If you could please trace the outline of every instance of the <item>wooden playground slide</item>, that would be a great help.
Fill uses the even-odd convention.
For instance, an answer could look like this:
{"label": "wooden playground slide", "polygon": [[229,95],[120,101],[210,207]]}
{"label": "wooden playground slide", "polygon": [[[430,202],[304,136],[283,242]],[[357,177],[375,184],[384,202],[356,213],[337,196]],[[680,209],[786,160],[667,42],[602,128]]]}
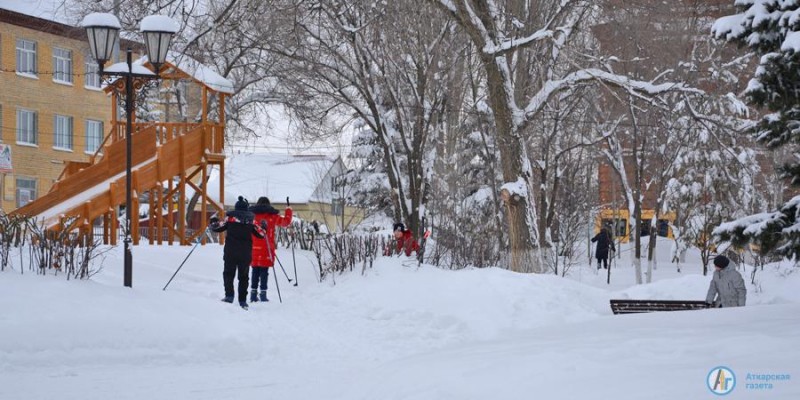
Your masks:
{"label": "wooden playground slide", "polygon": [[[205,123],[185,124],[176,129],[175,124],[154,124],[136,126],[140,129],[132,135],[132,186],[134,201],[132,209],[138,211],[138,196],[148,191],[164,193],[164,182],[179,181],[184,187],[172,190],[167,201],[159,194],[156,206],[162,208],[175,197],[179,197],[185,207],[185,185],[202,192],[202,208],[205,213],[207,203],[220,212],[223,206],[210,200],[205,192],[190,180],[200,171],[205,176],[207,166],[213,164],[223,165],[221,129],[217,125]],[[48,193],[11,213],[32,217],[49,229],[79,229],[89,231],[93,222],[100,217],[104,217],[106,231],[115,231],[118,227],[116,208],[126,202],[125,168],[126,164],[126,142],[124,137],[106,146],[96,162],[69,163],[59,179]],[[175,232],[182,243],[190,242],[192,238],[185,235],[185,227],[178,227]],[[132,219],[134,242],[138,242],[138,219]]]}

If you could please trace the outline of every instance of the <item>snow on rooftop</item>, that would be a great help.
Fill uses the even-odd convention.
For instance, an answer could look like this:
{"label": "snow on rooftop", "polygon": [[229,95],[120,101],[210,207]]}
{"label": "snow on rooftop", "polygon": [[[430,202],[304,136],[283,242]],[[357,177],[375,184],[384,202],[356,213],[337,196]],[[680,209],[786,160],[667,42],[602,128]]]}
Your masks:
{"label": "snow on rooftop", "polygon": [[[121,63],[116,63],[105,69],[104,71],[110,73],[128,73],[128,67],[126,62],[119,62]],[[152,71],[140,64],[133,64],[131,69],[134,74],[145,75],[149,75],[155,77],[155,75]]]}
{"label": "snow on rooftop", "polygon": [[0,0],[0,9],[4,9],[23,14],[65,24],[72,25],[71,21],[63,1],[59,0]]}
{"label": "snow on rooftop", "polygon": [[[305,203],[310,201],[315,190],[335,161],[333,157],[321,155],[294,155],[260,153],[256,154],[236,154],[228,156],[225,162],[225,203],[232,206],[240,195],[245,197],[251,203],[255,203],[260,196],[267,196],[274,205],[285,204],[286,196],[290,198],[291,203]],[[215,201],[219,202],[219,170],[212,171],[208,184],[209,196]]]}
{"label": "snow on rooftop", "polygon": [[167,61],[171,63],[177,67],[212,89],[222,93],[230,94],[234,94],[234,86],[232,81],[223,77],[212,69],[193,58],[176,52],[172,51],[168,53]]}
{"label": "snow on rooftop", "polygon": [[[167,62],[175,66],[179,69],[188,74],[198,81],[210,88],[218,92],[229,94],[234,94],[234,85],[232,81],[223,77],[212,69],[193,58],[187,55],[172,51],[167,54]],[[135,61],[136,64],[145,64],[149,57],[145,56]]]}

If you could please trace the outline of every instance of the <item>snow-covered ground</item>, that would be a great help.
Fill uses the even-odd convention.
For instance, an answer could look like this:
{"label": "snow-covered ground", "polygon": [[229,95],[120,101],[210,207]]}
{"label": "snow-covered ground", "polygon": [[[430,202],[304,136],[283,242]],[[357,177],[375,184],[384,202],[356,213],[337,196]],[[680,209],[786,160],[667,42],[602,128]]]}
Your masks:
{"label": "snow-covered ground", "polygon": [[[62,276],[39,276],[17,268],[0,273],[0,399],[372,399],[716,399],[705,383],[712,368],[725,365],[735,373],[738,382],[728,398],[800,399],[800,354],[796,337],[800,329],[800,275],[787,266],[770,266],[757,274],[758,288],[748,283],[748,307],[613,317],[607,304],[610,298],[704,299],[710,277],[703,277],[694,256],[679,275],[673,265],[661,262],[650,285],[633,286],[633,273],[625,255],[612,268],[612,285],[587,264],[572,269],[568,278],[518,274],[495,268],[448,271],[429,267],[405,267],[399,258],[382,258],[364,275],[353,273],[319,283],[311,254],[297,250],[298,286],[294,286],[277,270],[283,303],[279,302],[272,275],[269,303],[254,303],[248,312],[222,302],[222,248],[216,245],[199,246],[167,290],[161,289],[190,250],[189,246],[134,246],[133,289],[122,287],[121,249],[110,251],[101,272],[88,281],[68,281]],[[789,374],[790,380],[772,381],[772,389],[749,389],[747,374]],[[294,277],[291,250],[280,249],[278,254],[290,277]]]}

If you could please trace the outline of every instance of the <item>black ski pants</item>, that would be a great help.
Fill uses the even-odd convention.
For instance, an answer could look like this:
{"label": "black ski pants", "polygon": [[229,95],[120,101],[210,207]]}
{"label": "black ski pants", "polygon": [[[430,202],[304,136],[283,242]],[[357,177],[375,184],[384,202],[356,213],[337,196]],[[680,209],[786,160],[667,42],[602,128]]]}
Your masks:
{"label": "black ski pants", "polygon": [[233,279],[238,273],[238,302],[246,302],[247,298],[248,285],[249,277],[248,278],[250,260],[236,259],[225,259],[224,264],[223,277],[225,293],[225,297],[234,297]]}

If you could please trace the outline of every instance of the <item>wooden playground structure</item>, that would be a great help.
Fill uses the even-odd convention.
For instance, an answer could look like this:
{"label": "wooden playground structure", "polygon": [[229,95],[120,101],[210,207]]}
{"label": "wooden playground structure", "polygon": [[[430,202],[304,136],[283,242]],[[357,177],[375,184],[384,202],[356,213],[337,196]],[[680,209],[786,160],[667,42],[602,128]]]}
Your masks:
{"label": "wooden playground structure", "polygon": [[[204,233],[210,213],[224,213],[224,177],[225,99],[227,93],[168,62],[161,68],[162,85],[174,84],[178,81],[189,81],[199,89],[199,122],[166,122],[136,121],[134,116],[132,135],[132,205],[131,236],[134,245],[139,244],[141,238],[139,213],[140,199],[146,197],[149,211],[146,235],[150,244],[190,244]],[[47,193],[11,213],[34,218],[48,229],[76,231],[82,235],[92,235],[94,224],[102,224],[103,243],[117,245],[120,228],[120,207],[126,203],[126,121],[119,119],[119,96],[124,97],[124,80],[119,79],[104,89],[111,95],[112,120],[108,132],[98,150],[85,162],[67,162],[60,176]],[[220,183],[219,204],[211,199],[202,182],[206,182],[210,170],[214,165],[219,168]],[[192,211],[199,208],[200,228],[193,231],[187,227],[188,190],[198,194],[198,199]],[[210,110],[212,102],[215,107],[212,120]]]}

